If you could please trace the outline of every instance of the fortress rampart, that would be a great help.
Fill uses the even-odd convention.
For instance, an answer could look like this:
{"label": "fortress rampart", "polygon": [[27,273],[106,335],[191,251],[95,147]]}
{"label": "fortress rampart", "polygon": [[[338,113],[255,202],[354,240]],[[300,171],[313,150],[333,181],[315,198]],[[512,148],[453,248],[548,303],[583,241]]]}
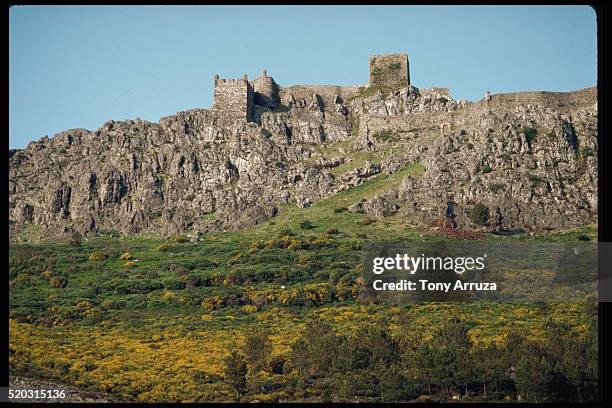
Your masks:
{"label": "fortress rampart", "polygon": [[273,78],[267,75],[267,71],[263,70],[261,76],[252,82],[254,93],[254,100],[256,105],[258,105],[273,109],[277,107],[279,103],[278,87]]}
{"label": "fortress rampart", "polygon": [[338,97],[345,101],[355,96],[362,87],[358,86],[345,86],[323,85],[295,85],[293,86],[280,88],[279,96],[282,103],[287,105],[291,102],[289,100],[291,96],[296,99],[310,100],[315,93],[320,96],[325,106],[333,106],[333,104],[337,102],[335,97]]}
{"label": "fortress rampart", "polygon": [[570,92],[549,92],[541,91],[527,92],[509,93],[493,94],[490,101],[480,101],[477,103],[487,103],[490,108],[509,108],[521,104],[543,105],[552,107],[562,112],[566,111],[576,106],[588,105],[597,100],[597,87],[590,87],[579,90]]}
{"label": "fortress rampart", "polygon": [[215,79],[214,103],[213,110],[217,112],[222,121],[249,121],[253,108],[254,101],[253,96],[253,89],[246,75],[241,79],[221,79],[216,74]]}
{"label": "fortress rampart", "polygon": [[[355,86],[313,85],[300,85],[281,87],[263,70],[261,76],[249,82],[246,74],[240,79],[221,79],[215,74],[215,87],[213,112],[224,122],[256,121],[263,111],[276,109],[281,105],[287,107],[294,106],[295,101],[305,101],[308,106],[318,105],[323,109],[344,103],[358,94],[362,90],[368,87],[376,89],[397,90],[410,86],[409,62],[407,54],[392,54],[370,56],[370,75],[368,84]],[[462,115],[485,110],[513,110],[519,105],[545,105],[562,112],[568,111],[579,105],[585,105],[598,98],[596,86],[569,93],[543,92],[529,92],[494,94],[487,93],[481,100],[464,104],[456,111],[434,114],[439,116],[440,123],[445,123],[444,129],[451,129]],[[448,88],[434,87],[420,90],[421,95],[439,94],[450,98],[450,92]],[[415,113],[415,121],[425,120],[424,113]]]}
{"label": "fortress rampart", "polygon": [[405,53],[403,54],[378,55],[370,56],[370,75],[369,84],[371,87],[392,88],[403,88],[410,85],[410,81],[408,57]]}
{"label": "fortress rampart", "polygon": [[276,109],[281,103],[287,106],[292,104],[291,99],[310,101],[317,97],[317,103],[321,103],[325,106],[332,106],[353,97],[362,89],[368,86],[398,89],[404,88],[410,84],[408,60],[407,54],[393,54],[391,55],[379,55],[370,57],[370,81],[368,85],[354,86],[310,85],[299,85],[282,88],[278,86],[272,77],[268,75],[266,70],[262,70],[262,75],[250,82],[246,74],[240,79],[221,79],[219,75],[215,75],[214,103],[212,110],[222,122],[236,122],[251,121],[257,118],[262,109]]}
{"label": "fortress rampart", "polygon": [[[475,117],[487,118],[486,114],[490,112],[498,115],[504,112],[515,112],[520,106],[531,105],[540,105],[562,113],[568,113],[576,109],[590,106],[597,97],[597,87],[592,87],[565,93],[547,92],[528,92],[493,94],[488,102],[484,99],[474,102],[469,102],[458,109],[454,111],[419,112],[408,115],[398,115],[394,116],[367,114],[361,116],[359,134],[363,136],[370,136],[381,129],[410,129],[415,132],[438,130],[442,133],[456,132],[472,123]],[[491,120],[496,121],[492,116]]]}

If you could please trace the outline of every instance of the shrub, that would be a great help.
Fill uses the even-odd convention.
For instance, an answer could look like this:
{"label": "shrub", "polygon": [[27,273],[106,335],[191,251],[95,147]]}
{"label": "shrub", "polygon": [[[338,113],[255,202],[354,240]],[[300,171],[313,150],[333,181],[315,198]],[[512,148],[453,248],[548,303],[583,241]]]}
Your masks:
{"label": "shrub", "polygon": [[205,310],[209,310],[209,311],[217,309],[219,306],[223,306],[225,304],[225,300],[220,296],[213,296],[211,297],[206,297],[202,299],[201,305]]}
{"label": "shrub", "polygon": [[297,239],[293,239],[290,243],[287,248],[291,250],[296,250],[301,249],[302,245],[301,246],[301,241]]}
{"label": "shrub", "polygon": [[269,370],[274,374],[282,374],[285,364],[286,360],[285,357],[281,356],[282,355],[273,356],[269,363]]}
{"label": "shrub", "polygon": [[108,257],[107,255],[100,251],[96,251],[90,255],[89,260],[92,261],[101,261],[107,259]]}
{"label": "shrub", "polygon": [[494,170],[489,166],[488,165],[484,167],[482,171],[483,174],[491,173]]}
{"label": "shrub", "polygon": [[169,271],[178,275],[179,276],[183,276],[188,275],[189,271],[189,269],[183,265],[173,264],[169,264],[167,267],[168,271]]}
{"label": "shrub", "polygon": [[398,139],[398,137],[391,132],[387,130],[376,133],[373,137],[377,140],[382,141],[388,142],[386,141],[391,141],[391,142],[399,140]]}
{"label": "shrub", "polygon": [[533,183],[544,183],[547,181],[541,177],[537,175],[531,173],[527,175],[528,179]]}
{"label": "shrub", "polygon": [[257,307],[253,305],[245,305],[242,307],[242,311],[245,313],[253,313],[257,311]]}
{"label": "shrub", "polygon": [[60,278],[54,277],[49,280],[49,283],[52,287],[57,288],[64,288],[66,287],[68,282],[67,279],[63,278]]}
{"label": "shrub", "polygon": [[177,243],[181,243],[188,242],[188,238],[185,236],[181,235],[177,235],[174,239],[175,242]]}
{"label": "shrub", "polygon": [[314,229],[315,227],[312,223],[312,222],[308,220],[305,220],[300,223],[300,228],[305,230]]}
{"label": "shrub", "polygon": [[247,258],[248,256],[248,254],[247,254],[239,252],[231,258],[228,262],[228,265],[234,265],[240,263],[243,258]]}
{"label": "shrub", "polygon": [[169,250],[172,246],[170,244],[166,243],[161,243],[157,248],[156,247],[157,251],[164,252]]}
{"label": "shrub", "polygon": [[326,232],[329,234],[339,234],[340,232],[337,227],[332,227]]}
{"label": "shrub", "polygon": [[308,265],[310,262],[310,256],[306,255],[300,255],[297,260],[297,264],[302,265]]}
{"label": "shrub", "polygon": [[534,140],[537,135],[537,129],[529,127],[524,127],[523,130],[523,132],[525,136],[528,143],[530,143]]}
{"label": "shrub", "polygon": [[170,290],[178,290],[185,289],[186,285],[185,283],[180,281],[181,280],[169,279],[165,279],[160,282],[155,282],[151,284],[152,286],[151,290],[157,290],[163,288]]}
{"label": "shrub", "polygon": [[339,207],[334,209],[334,213],[339,213],[346,212],[348,210],[347,207]]}
{"label": "shrub", "polygon": [[226,357],[225,362],[224,380],[229,387],[233,390],[236,395],[236,402],[240,402],[241,395],[245,394],[247,390],[247,365],[243,356],[235,351],[234,350],[230,356]]}
{"label": "shrub", "polygon": [[119,259],[121,260],[128,261],[133,259],[133,257],[131,253],[130,252],[126,252],[122,254]]}
{"label": "shrub", "polygon": [[188,287],[200,287],[204,283],[201,278],[200,278],[196,276],[190,276],[187,278],[186,285]]}
{"label": "shrub", "polygon": [[477,203],[471,208],[469,216],[472,223],[477,225],[484,226],[488,224],[489,216],[489,208],[485,205],[481,203]]}
{"label": "shrub", "polygon": [[86,359],[88,360],[79,360],[75,363],[73,364],[72,369],[75,370],[79,371],[81,373],[88,372],[92,371],[97,367],[94,361],[90,359]]}
{"label": "shrub", "polygon": [[351,118],[351,134],[353,137],[357,137],[359,133],[359,117],[357,116]]}
{"label": "shrub", "polygon": [[278,236],[280,237],[291,236],[295,236],[296,234],[290,229],[284,229],[280,231]]}
{"label": "shrub", "polygon": [[493,183],[489,185],[489,190],[495,194],[502,190],[503,190],[504,186],[503,184],[499,183]]}
{"label": "shrub", "polygon": [[366,217],[362,219],[361,224],[364,225],[369,225],[375,222],[372,218]]}
{"label": "shrub", "polygon": [[86,300],[82,300],[82,301],[77,302],[75,306],[78,309],[88,309],[92,307],[93,305],[90,301]]}
{"label": "shrub", "polygon": [[585,146],[581,148],[581,152],[583,157],[587,157],[594,156],[594,152],[592,148],[587,146]]}
{"label": "shrub", "polygon": [[70,242],[69,240],[71,246],[76,248],[80,248],[82,243],[82,236],[79,232],[75,231],[71,234]]}
{"label": "shrub", "polygon": [[577,236],[577,239],[581,241],[589,241],[591,240],[589,236],[585,234],[581,234]]}

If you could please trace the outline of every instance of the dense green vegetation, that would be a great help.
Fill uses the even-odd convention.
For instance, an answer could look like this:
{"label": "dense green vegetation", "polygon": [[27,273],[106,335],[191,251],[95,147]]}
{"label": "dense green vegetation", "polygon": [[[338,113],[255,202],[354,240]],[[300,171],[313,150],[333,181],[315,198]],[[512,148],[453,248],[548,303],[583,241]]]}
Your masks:
{"label": "dense green vegetation", "polygon": [[373,137],[377,140],[387,142],[394,142],[398,140],[398,137],[390,131],[386,130],[387,131],[383,131],[376,133]]}
{"label": "dense green vegetation", "polygon": [[523,132],[528,143],[530,143],[534,141],[538,133],[537,129],[530,127],[524,127],[520,130]]}
{"label": "dense green vegetation", "polygon": [[[518,399],[537,401],[592,399],[596,392],[597,350],[597,314],[592,302],[556,303],[505,303],[491,302],[390,304],[377,302],[365,295],[361,268],[362,244],[367,241],[433,241],[447,239],[409,226],[407,215],[401,212],[379,221],[345,210],[348,206],[399,183],[407,173],[417,177],[424,171],[422,166],[415,163],[392,175],[382,175],[307,208],[282,206],[277,217],[246,231],[207,235],[200,242],[190,242],[183,235],[164,240],[152,237],[120,237],[110,231],[95,237],[11,244],[9,257],[10,313],[10,373],[56,379],[88,389],[101,390],[131,400],[162,401],[399,401],[436,399],[489,400]],[[565,241],[596,240],[596,228],[590,227],[537,235],[485,236],[490,241]]]}
{"label": "dense green vegetation", "polygon": [[471,208],[469,216],[472,223],[482,226],[487,225],[490,216],[489,212],[489,208],[485,205],[481,203],[477,203]]}

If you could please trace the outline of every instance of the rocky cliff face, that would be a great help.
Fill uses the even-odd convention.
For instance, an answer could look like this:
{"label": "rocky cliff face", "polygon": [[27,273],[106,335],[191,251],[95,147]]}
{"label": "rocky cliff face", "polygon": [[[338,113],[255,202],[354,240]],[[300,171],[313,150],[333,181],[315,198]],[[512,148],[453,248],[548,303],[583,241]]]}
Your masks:
{"label": "rocky cliff face", "polygon": [[[281,204],[305,206],[382,174],[394,173],[408,166],[420,166],[423,175],[405,177],[402,182],[367,202],[357,203],[350,209],[380,217],[399,213],[413,221],[500,230],[518,228],[533,230],[576,226],[597,220],[597,101],[595,87],[571,93],[528,93],[493,95],[490,101],[459,102],[437,89],[423,91],[411,86],[393,92],[372,88],[300,87],[284,88],[280,90],[281,105],[275,108],[255,106],[254,122],[221,123],[214,111],[197,109],[162,118],[159,123],[136,120],[106,123],[98,130],[73,129],[29,144],[26,149],[9,151],[9,221],[11,233],[17,233],[30,225],[38,225],[50,234],[112,230],[127,234],[146,232],[167,236],[179,233],[194,235],[212,230],[246,228],[277,215]],[[482,203],[488,212],[482,221],[475,219],[473,208]]]}

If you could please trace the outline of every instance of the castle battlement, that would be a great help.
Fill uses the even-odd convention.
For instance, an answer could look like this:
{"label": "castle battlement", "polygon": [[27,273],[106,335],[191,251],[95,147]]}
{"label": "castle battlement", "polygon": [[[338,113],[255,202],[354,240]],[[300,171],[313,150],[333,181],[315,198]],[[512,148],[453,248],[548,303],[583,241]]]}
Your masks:
{"label": "castle battlement", "polygon": [[394,88],[402,88],[410,85],[409,67],[408,56],[405,52],[401,54],[375,55],[371,56],[369,60],[370,68],[370,76],[369,87]]}
{"label": "castle battlement", "polygon": [[249,82],[246,74],[242,79],[220,79],[219,75],[215,75],[214,101],[213,110],[218,114],[222,121],[226,122],[241,121],[246,121],[250,120],[252,114],[254,102],[253,88]]}
{"label": "castle battlement", "polygon": [[[214,81],[215,88],[213,109],[222,120],[227,122],[252,121],[257,106],[257,112],[268,109],[273,109],[279,106],[284,87],[279,87],[271,76],[269,76],[264,68],[260,77],[249,81],[246,73],[241,79],[223,79],[215,74]],[[370,76],[369,87],[400,89],[410,85],[408,55],[404,54],[376,55],[370,56],[369,62],[370,66]]]}
{"label": "castle battlement", "polygon": [[238,84],[242,84],[246,81],[243,79],[218,79],[217,78],[216,83]]}

